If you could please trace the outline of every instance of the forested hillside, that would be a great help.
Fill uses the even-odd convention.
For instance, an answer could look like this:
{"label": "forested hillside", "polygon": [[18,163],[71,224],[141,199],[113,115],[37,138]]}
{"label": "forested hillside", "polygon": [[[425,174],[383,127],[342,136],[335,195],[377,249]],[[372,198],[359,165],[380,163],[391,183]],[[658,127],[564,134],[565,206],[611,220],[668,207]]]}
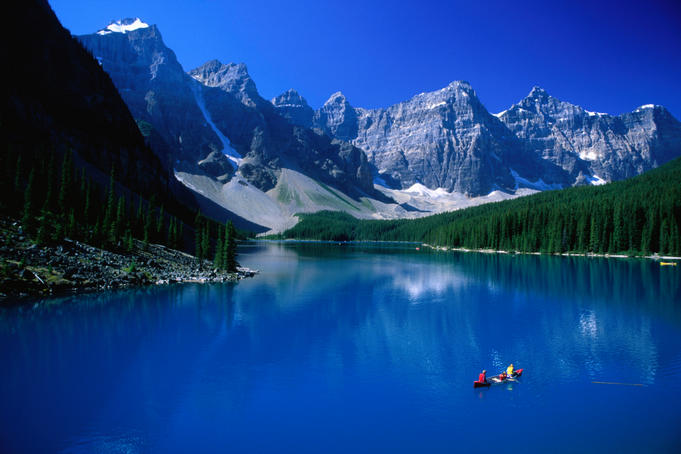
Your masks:
{"label": "forested hillside", "polygon": [[342,241],[349,240],[420,241],[435,245],[476,249],[490,249],[527,252],[534,251],[549,253],[625,253],[633,255],[655,253],[681,256],[681,159],[676,159],[639,177],[596,187],[580,187],[557,191],[549,191],[521,198],[413,220],[385,221],[359,221],[343,213],[327,212],[301,216],[301,222],[283,234],[285,238],[313,239]]}
{"label": "forested hillside", "polygon": [[223,251],[228,243],[232,247],[236,233],[231,224],[224,226],[196,213],[197,202],[192,194],[172,177],[146,143],[136,123],[112,82],[94,57],[62,27],[46,0],[29,0],[13,5],[8,31],[11,36],[20,36],[23,31],[31,30],[27,37],[3,48],[4,61],[11,61],[15,68],[8,72],[8,93],[0,106],[0,215],[13,219],[21,219],[22,233],[41,245],[60,242],[67,237],[112,250],[129,251],[133,248],[133,238],[195,253],[200,259],[218,257],[216,266],[234,269],[233,251]]}

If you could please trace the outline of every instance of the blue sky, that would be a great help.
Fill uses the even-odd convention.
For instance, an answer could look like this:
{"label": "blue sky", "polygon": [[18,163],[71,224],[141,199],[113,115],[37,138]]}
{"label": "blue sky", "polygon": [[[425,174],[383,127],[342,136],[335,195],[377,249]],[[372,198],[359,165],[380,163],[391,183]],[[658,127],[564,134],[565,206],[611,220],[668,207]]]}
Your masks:
{"label": "blue sky", "polygon": [[385,107],[419,93],[439,89],[453,80],[469,80],[487,109],[494,113],[505,109],[528,94],[534,84],[541,86],[554,96],[595,111],[617,114],[651,103],[664,105],[681,120],[681,4],[678,0],[624,1],[458,1],[430,1],[383,2],[364,0],[286,2],[273,0],[228,1],[218,0],[177,1],[173,0],[53,0],[49,1],[63,25],[76,34],[93,33],[115,19],[134,16],[158,25],[166,44],[174,50],[186,71],[212,59],[246,63],[262,95],[269,99],[289,88],[296,88],[316,109],[334,92],[341,90],[355,107]]}

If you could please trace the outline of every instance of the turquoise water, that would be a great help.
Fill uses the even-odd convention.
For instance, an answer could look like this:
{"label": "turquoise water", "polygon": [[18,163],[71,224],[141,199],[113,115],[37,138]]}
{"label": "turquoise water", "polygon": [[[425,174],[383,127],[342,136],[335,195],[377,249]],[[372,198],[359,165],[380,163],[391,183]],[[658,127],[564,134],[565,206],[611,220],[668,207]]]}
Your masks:
{"label": "turquoise water", "polygon": [[[413,246],[374,247],[304,244],[287,245],[262,243],[240,247],[240,262],[261,271],[261,275],[236,284],[175,286],[81,296],[0,310],[0,452],[126,453],[169,452],[489,452],[518,448],[530,452],[681,452],[681,268],[661,267],[653,261],[450,253],[416,251]],[[520,382],[473,390],[472,383],[483,368],[496,373],[511,362],[525,370]],[[593,381],[625,383],[630,385],[597,384]]]}

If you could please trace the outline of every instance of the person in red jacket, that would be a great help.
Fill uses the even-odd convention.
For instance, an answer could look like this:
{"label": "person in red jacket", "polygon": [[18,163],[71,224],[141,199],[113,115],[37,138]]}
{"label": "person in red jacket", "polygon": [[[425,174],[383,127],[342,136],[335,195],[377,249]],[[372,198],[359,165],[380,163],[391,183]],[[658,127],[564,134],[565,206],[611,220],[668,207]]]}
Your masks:
{"label": "person in red jacket", "polygon": [[486,370],[483,370],[481,374],[479,376],[479,380],[477,380],[481,383],[485,383],[487,382],[486,377]]}

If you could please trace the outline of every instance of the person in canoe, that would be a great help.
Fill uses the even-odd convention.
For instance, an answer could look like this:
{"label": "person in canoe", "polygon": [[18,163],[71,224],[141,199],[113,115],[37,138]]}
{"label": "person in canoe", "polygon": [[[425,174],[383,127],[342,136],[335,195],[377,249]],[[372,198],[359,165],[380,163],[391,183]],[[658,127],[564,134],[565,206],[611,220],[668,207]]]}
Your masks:
{"label": "person in canoe", "polygon": [[514,375],[514,368],[513,364],[510,364],[507,369],[506,371],[506,375],[509,377],[513,377]]}
{"label": "person in canoe", "polygon": [[481,383],[487,383],[486,372],[486,370],[483,370],[482,373],[480,373],[478,381]]}

